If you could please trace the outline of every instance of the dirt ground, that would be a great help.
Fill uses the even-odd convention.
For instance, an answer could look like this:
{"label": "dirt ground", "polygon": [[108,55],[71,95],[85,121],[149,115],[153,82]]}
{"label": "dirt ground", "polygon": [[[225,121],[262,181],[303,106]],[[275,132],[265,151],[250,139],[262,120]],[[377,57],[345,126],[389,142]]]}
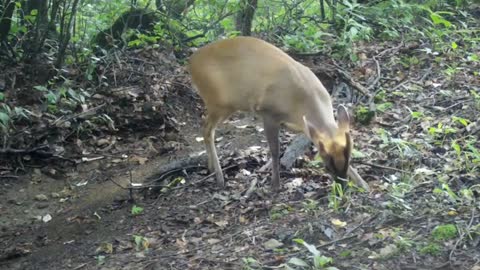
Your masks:
{"label": "dirt ground", "polygon": [[[0,269],[286,269],[283,265],[295,256],[311,263],[310,253],[294,239],[299,239],[316,246],[322,255],[333,258],[333,265],[339,269],[480,269],[479,235],[473,229],[480,221],[478,202],[454,203],[440,196],[433,196],[432,190],[437,187],[439,174],[422,173],[448,165],[451,160],[439,156],[431,146],[399,153],[393,148],[382,148],[382,139],[377,130],[387,130],[392,136],[412,141],[422,137],[415,135],[423,123],[405,122],[404,106],[428,108],[431,104],[414,88],[403,90],[409,103],[394,99],[392,112],[378,117],[376,122],[368,126],[354,124],[353,131],[356,148],[367,154],[370,160],[387,160],[382,168],[358,163],[354,164],[373,190],[369,193],[351,189],[332,207],[330,177],[320,168],[298,165],[292,171],[282,171],[282,192],[276,197],[270,193],[269,174],[258,171],[268,160],[268,150],[260,121],[249,114],[237,114],[217,130],[217,145],[226,174],[226,190],[219,190],[205,169],[200,166],[176,171],[168,177],[169,181],[152,181],[159,178],[159,168],[176,160],[204,151],[204,144],[197,139],[201,136],[201,110],[194,109],[199,101],[193,98],[173,101],[180,135],[168,141],[176,149],[163,154],[153,155],[132,165],[125,159],[119,158],[111,167],[112,159],[86,162],[70,168],[60,176],[38,169],[16,179],[0,179]],[[472,234],[463,234],[441,242],[439,252],[418,252],[424,247],[428,247],[434,226],[450,223],[472,229]],[[457,191],[463,186],[478,184],[479,177],[477,173],[450,171],[451,188]],[[455,106],[455,101],[438,94],[435,105],[448,109],[436,111],[437,118],[452,114],[476,119]],[[424,169],[411,188],[402,189],[398,178],[419,168]],[[123,188],[131,182],[149,184],[150,188],[132,190],[134,202],[130,201],[129,191]],[[429,67],[420,67],[407,73],[413,81],[427,72]],[[248,199],[242,198],[254,179],[258,179],[257,188]],[[293,134],[283,131],[281,137],[283,150],[293,138]],[[154,127],[148,132],[134,135],[140,141],[155,132]],[[168,186],[177,176],[181,180],[176,185]],[[463,82],[472,86],[479,78]],[[123,134],[126,140],[134,134]]]}

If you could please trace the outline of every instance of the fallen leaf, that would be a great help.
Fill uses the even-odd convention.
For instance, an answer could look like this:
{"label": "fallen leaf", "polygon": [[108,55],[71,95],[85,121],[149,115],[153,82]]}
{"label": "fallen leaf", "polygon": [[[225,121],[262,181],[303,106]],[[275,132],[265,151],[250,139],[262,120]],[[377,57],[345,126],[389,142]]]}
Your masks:
{"label": "fallen leaf", "polygon": [[113,245],[110,243],[101,243],[99,247],[98,246],[95,252],[97,254],[104,253],[108,254],[112,254],[113,252]]}
{"label": "fallen leaf", "polygon": [[342,228],[344,228],[347,224],[347,223],[338,219],[333,219],[332,218],[331,223],[337,227]]}
{"label": "fallen leaf", "polygon": [[395,244],[390,244],[380,249],[380,254],[382,257],[386,257],[396,252],[397,250],[397,248]]}
{"label": "fallen leaf", "polygon": [[208,239],[207,242],[212,245],[220,242],[221,240],[220,239],[212,238],[210,239]]}
{"label": "fallen leaf", "polygon": [[263,244],[266,249],[271,250],[272,250],[279,247],[283,246],[283,243],[275,239],[271,239],[267,241]]}

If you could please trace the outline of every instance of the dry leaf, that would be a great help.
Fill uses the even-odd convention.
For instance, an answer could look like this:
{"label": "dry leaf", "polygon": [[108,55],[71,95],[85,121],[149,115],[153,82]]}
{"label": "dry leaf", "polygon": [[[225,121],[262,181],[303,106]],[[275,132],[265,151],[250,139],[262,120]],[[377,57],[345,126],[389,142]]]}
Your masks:
{"label": "dry leaf", "polygon": [[331,223],[337,227],[342,228],[344,228],[347,224],[347,223],[338,219],[333,219],[332,218]]}

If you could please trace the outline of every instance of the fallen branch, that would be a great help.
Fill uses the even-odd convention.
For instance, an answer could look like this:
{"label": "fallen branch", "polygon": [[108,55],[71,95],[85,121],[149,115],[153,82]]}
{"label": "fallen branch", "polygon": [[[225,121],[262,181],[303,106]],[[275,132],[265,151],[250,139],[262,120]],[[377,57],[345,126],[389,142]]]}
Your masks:
{"label": "fallen branch", "polygon": [[30,149],[20,149],[8,148],[0,149],[0,155],[6,155],[4,156],[11,155],[35,155],[42,158],[49,158],[54,156],[54,154],[55,153],[47,151],[51,148],[47,145],[39,145],[41,146],[37,146]]}
{"label": "fallen branch", "polygon": [[88,116],[92,116],[96,115],[96,111],[106,105],[106,103],[105,103],[95,107],[91,108],[83,112],[78,113],[73,115],[68,116],[64,118],[60,117],[51,125],[57,127],[62,127],[62,125],[66,122],[80,117],[85,118]]}

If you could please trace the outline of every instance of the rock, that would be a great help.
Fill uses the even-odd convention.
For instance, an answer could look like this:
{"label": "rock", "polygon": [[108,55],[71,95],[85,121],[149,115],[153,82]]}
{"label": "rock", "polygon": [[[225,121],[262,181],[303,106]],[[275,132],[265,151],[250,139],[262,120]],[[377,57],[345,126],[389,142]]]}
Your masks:
{"label": "rock", "polygon": [[50,205],[47,203],[39,203],[36,205],[37,209],[44,209],[48,207]]}
{"label": "rock", "polygon": [[35,196],[35,200],[40,201],[48,201],[48,197],[44,194],[39,194]]}

